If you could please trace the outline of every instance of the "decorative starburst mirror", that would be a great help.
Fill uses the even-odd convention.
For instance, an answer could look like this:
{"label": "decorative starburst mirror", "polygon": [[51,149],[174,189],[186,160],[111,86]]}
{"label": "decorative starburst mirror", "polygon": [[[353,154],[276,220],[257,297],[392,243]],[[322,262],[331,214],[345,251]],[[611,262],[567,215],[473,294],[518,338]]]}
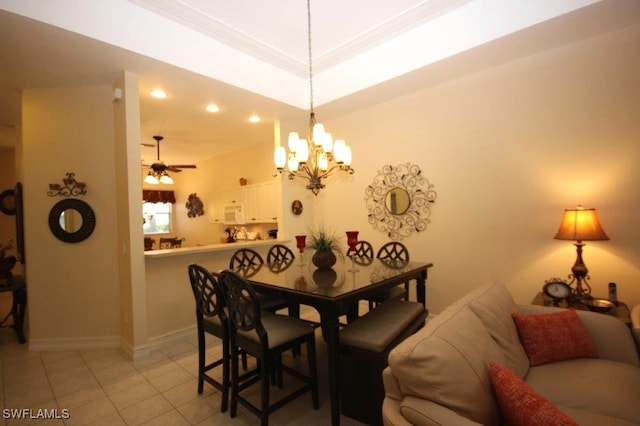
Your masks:
{"label": "decorative starburst mirror", "polygon": [[373,181],[365,190],[365,200],[368,211],[368,220],[373,228],[385,233],[393,240],[401,240],[414,232],[420,232],[425,230],[430,222],[431,206],[435,201],[437,195],[432,184],[423,176],[419,165],[407,163],[395,166],[385,165],[377,173]]}

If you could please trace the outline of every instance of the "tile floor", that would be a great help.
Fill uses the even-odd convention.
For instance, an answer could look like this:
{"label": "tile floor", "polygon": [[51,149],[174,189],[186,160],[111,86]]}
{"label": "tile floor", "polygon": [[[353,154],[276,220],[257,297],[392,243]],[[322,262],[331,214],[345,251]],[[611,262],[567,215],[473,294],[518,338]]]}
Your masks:
{"label": "tile floor", "polygon": [[[7,425],[167,425],[250,425],[259,424],[258,418],[242,407],[238,407],[238,416],[232,420],[227,413],[220,413],[220,393],[205,383],[205,393],[197,395],[197,341],[194,337],[153,351],[149,357],[135,362],[129,361],[116,349],[50,352],[28,352],[28,344],[18,345],[13,329],[2,328],[0,332],[0,397],[2,401],[2,424]],[[269,421],[273,425],[329,425],[330,412],[327,392],[326,369],[326,351],[318,330],[317,345],[320,382],[320,410],[312,410],[310,394],[306,394],[272,414]],[[219,356],[221,346],[216,338],[208,337],[207,348],[208,356]],[[361,424],[342,415],[341,423],[347,426]],[[30,418],[11,418],[10,410],[16,410]],[[58,415],[57,419],[44,418],[52,414]],[[295,363],[293,359],[284,361]],[[297,359],[304,364],[304,359]]]}

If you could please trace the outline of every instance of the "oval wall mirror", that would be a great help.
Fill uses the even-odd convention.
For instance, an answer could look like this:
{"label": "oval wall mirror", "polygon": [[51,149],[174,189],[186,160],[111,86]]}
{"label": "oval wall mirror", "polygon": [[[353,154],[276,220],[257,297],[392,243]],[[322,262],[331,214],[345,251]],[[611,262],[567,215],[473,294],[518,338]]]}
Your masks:
{"label": "oval wall mirror", "polygon": [[83,201],[76,199],[66,199],[60,201],[53,206],[49,214],[49,226],[52,232],[59,240],[70,243],[75,243],[83,241],[91,235],[95,227],[96,221],[95,215],[91,207]]}
{"label": "oval wall mirror", "polygon": [[400,240],[414,232],[424,231],[430,221],[430,206],[435,201],[436,193],[431,183],[423,176],[419,165],[408,163],[396,166],[385,165],[378,172],[373,181],[365,190],[365,200],[368,211],[368,222],[376,229],[385,233],[391,240]]}

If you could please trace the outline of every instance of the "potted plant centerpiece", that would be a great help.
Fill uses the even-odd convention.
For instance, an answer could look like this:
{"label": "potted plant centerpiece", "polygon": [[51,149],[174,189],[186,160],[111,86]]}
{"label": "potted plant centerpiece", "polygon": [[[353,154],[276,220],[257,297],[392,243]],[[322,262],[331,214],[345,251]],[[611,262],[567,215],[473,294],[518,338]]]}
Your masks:
{"label": "potted plant centerpiece", "polygon": [[319,226],[316,231],[311,231],[309,248],[314,251],[312,262],[318,269],[331,269],[337,260],[336,255],[342,256],[342,253],[340,249],[340,240],[336,235],[325,230],[323,226]]}

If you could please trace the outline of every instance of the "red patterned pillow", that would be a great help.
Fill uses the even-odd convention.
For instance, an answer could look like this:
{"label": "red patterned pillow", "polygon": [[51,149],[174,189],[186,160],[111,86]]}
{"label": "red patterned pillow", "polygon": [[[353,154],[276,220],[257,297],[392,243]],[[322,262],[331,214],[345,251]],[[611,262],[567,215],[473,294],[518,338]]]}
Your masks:
{"label": "red patterned pillow", "polygon": [[490,367],[491,382],[502,413],[508,425],[513,426],[576,426],[579,424],[569,417],[549,401],[539,394],[532,388],[507,369],[492,361]]}
{"label": "red patterned pillow", "polygon": [[592,338],[588,331],[573,309],[558,312],[541,314],[528,314],[512,313],[521,342],[530,361],[531,366],[539,365],[550,362],[578,358],[595,358],[599,357]]}

